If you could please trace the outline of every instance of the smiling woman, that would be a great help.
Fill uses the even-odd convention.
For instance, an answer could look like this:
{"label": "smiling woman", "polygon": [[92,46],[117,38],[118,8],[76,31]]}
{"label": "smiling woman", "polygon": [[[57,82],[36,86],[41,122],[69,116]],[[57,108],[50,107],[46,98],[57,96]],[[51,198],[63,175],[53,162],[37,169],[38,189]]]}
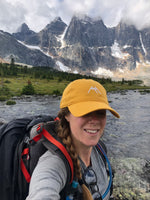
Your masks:
{"label": "smiling woman", "polygon": [[[119,118],[119,114],[114,109],[109,106],[105,89],[101,84],[91,79],[79,79],[70,83],[64,90],[60,104],[60,110],[58,114],[59,120],[52,125],[55,126],[55,132],[57,132],[58,138],[63,144],[70,156],[73,162],[74,172],[74,179],[71,186],[66,184],[69,172],[58,154],[53,151],[46,152],[40,159],[33,173],[31,180],[29,194],[26,200],[39,199],[47,199],[51,200],[54,199],[58,200],[60,199],[69,200],[73,199],[88,200],[106,200],[113,199],[112,194],[112,174],[110,164],[105,152],[106,148],[100,139],[103,133],[106,123],[106,110],[109,110],[115,117]],[[109,166],[109,176],[106,168],[107,162]]]}

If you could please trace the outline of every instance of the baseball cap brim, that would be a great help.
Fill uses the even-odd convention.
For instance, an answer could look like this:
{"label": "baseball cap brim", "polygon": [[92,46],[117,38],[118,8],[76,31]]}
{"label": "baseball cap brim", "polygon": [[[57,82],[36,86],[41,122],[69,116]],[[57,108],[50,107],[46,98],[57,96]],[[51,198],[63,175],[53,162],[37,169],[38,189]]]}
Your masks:
{"label": "baseball cap brim", "polygon": [[120,118],[120,115],[113,109],[107,104],[103,102],[88,101],[86,102],[81,102],[68,106],[69,111],[76,117],[80,117],[85,115],[91,112],[98,110],[109,110],[115,117]]}

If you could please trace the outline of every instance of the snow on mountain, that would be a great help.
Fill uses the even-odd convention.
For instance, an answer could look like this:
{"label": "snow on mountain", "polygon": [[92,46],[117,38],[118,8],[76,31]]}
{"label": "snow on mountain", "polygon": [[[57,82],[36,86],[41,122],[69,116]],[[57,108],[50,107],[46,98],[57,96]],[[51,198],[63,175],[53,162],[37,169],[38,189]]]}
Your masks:
{"label": "snow on mountain", "polygon": [[47,56],[52,58],[54,57],[50,56],[48,52],[46,54],[39,46],[29,45],[28,45],[21,41],[17,40],[18,42],[30,49],[35,49],[40,51]]}
{"label": "snow on mountain", "polygon": [[69,67],[65,66],[62,62],[58,61],[57,60],[56,64],[59,68],[61,71],[66,72],[70,72],[71,70]]}
{"label": "snow on mountain", "polygon": [[104,76],[109,77],[113,77],[113,72],[104,68],[100,67],[95,71],[91,71],[91,73],[95,75],[103,76],[106,77]]}
{"label": "snow on mountain", "polygon": [[145,54],[146,56],[147,54],[147,52],[144,46],[142,39],[141,33],[139,33],[139,36],[142,48]]}
{"label": "snow on mountain", "polygon": [[111,55],[118,58],[125,59],[130,55],[127,53],[123,53],[120,48],[119,45],[115,39],[113,46],[112,44],[111,49],[111,53],[112,51]]}
{"label": "snow on mountain", "polygon": [[76,70],[73,71],[74,74],[78,74],[79,72]]}
{"label": "snow on mountain", "polygon": [[39,46],[28,45],[21,41],[17,40],[18,42],[27,47],[31,49],[36,49],[42,51]]}
{"label": "snow on mountain", "polygon": [[61,36],[60,40],[62,45],[61,46],[60,48],[64,48],[66,46],[66,42],[63,40],[66,33],[68,27],[66,27],[62,35]]}
{"label": "snow on mountain", "polygon": [[64,72],[71,72],[75,74],[76,74],[80,73],[76,70],[73,70],[72,72],[71,68],[70,68],[66,66],[61,62],[60,61],[56,61],[56,65],[60,68],[58,69]]}
{"label": "snow on mountain", "polygon": [[61,46],[60,49],[65,47],[66,46],[66,42],[64,41],[64,37],[67,30],[67,27],[66,27],[62,35],[56,36],[57,41],[60,42],[61,42]]}

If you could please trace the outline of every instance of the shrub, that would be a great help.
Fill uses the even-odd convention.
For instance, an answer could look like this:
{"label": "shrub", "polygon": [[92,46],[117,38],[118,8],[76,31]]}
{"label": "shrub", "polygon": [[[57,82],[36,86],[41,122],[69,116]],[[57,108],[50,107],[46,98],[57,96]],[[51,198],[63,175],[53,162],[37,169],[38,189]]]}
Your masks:
{"label": "shrub", "polygon": [[16,103],[16,102],[12,100],[8,100],[6,103],[6,105],[15,105]]}
{"label": "shrub", "polygon": [[0,101],[6,101],[7,99],[7,97],[5,96],[0,96]]}
{"label": "shrub", "polygon": [[9,89],[6,85],[2,85],[1,87],[0,85],[0,96],[8,96],[10,94],[10,90]]}
{"label": "shrub", "polygon": [[5,79],[4,83],[10,84],[11,82],[12,81],[6,80]]}
{"label": "shrub", "polygon": [[35,90],[33,84],[32,86],[31,80],[30,82],[29,80],[27,85],[23,87],[22,92],[21,94],[30,95],[31,95],[35,94]]}
{"label": "shrub", "polygon": [[59,90],[57,89],[55,90],[53,90],[52,94],[58,96],[62,95],[61,94]]}

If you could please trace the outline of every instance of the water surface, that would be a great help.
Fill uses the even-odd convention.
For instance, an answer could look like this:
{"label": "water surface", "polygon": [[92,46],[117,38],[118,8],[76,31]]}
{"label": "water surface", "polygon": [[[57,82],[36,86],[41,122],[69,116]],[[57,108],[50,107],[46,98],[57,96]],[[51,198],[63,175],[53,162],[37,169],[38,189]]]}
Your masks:
{"label": "water surface", "polygon": [[[115,118],[110,112],[107,112],[107,122],[103,138],[107,146],[109,154],[114,157],[135,157],[142,158],[150,160],[150,155],[149,157],[150,149],[150,94],[146,94],[142,95],[137,91],[129,91],[122,93],[108,93],[108,99],[110,104],[120,115],[120,119]],[[55,98],[48,96],[36,96],[32,97],[22,97],[19,99],[15,99],[17,105],[10,105],[12,106],[5,105],[5,102],[0,102],[0,117],[8,121],[14,118],[17,118],[29,116],[43,114],[48,114],[56,116],[59,110],[60,98]]]}

